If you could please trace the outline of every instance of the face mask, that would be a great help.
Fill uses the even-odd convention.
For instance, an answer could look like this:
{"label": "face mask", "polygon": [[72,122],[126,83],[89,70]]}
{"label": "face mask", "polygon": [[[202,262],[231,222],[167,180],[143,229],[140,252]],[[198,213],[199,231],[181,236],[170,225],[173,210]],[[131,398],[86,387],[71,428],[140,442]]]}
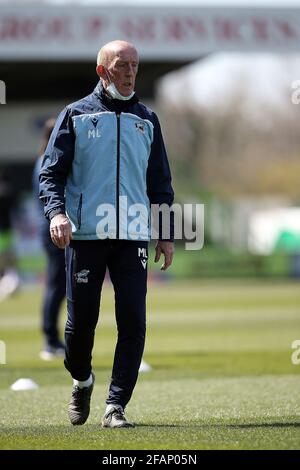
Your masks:
{"label": "face mask", "polygon": [[113,99],[116,99],[124,101],[130,100],[134,95],[135,94],[134,90],[129,96],[125,96],[121,94],[120,94],[115,85],[111,80],[107,70],[105,70],[106,74],[107,77],[110,83],[109,84],[107,88],[108,93],[112,96]]}
{"label": "face mask", "polygon": [[119,93],[114,83],[111,82],[107,88],[107,90],[112,97],[112,98],[125,101],[129,100],[134,96],[135,92],[133,91],[129,96],[125,96]]}

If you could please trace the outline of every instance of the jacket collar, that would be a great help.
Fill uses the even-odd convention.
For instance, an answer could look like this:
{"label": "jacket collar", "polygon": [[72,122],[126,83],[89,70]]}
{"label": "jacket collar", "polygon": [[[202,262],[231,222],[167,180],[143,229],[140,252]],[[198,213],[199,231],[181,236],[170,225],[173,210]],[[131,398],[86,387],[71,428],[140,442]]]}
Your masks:
{"label": "jacket collar", "polygon": [[139,100],[138,95],[137,97],[136,92],[134,95],[130,100],[124,101],[112,98],[105,90],[102,84],[101,80],[99,80],[99,81],[95,88],[93,92],[102,103],[110,110],[120,112],[125,110],[130,106],[138,102]]}

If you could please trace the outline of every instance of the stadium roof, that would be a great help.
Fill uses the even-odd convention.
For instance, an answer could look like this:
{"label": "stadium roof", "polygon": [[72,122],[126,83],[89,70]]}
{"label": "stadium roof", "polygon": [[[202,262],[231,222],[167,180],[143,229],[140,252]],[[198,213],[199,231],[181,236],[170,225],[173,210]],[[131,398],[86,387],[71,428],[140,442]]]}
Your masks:
{"label": "stadium roof", "polygon": [[136,7],[145,6],[180,6],[185,7],[189,6],[206,7],[218,7],[222,8],[233,7],[245,8],[284,7],[288,8],[291,7],[300,7],[300,0],[233,0],[156,0],[11,0],[0,0],[0,3],[15,4],[41,4],[64,5],[72,4],[85,5],[97,5],[120,6],[132,6]]}
{"label": "stadium roof", "polygon": [[19,0],[15,3],[2,0],[0,16],[0,60],[93,60],[100,46],[116,38],[121,38],[136,43],[143,61],[192,61],[212,52],[227,51],[278,51],[283,52],[298,51],[300,47],[300,8],[279,7],[279,1],[272,0],[272,7],[255,7],[238,6],[231,6],[236,0],[225,1],[215,0],[215,7],[213,2],[200,4],[194,0],[187,0],[188,4],[174,0],[163,0],[164,4],[155,0],[151,0],[151,7],[147,0],[134,3],[128,0],[96,0],[59,0],[35,1]]}

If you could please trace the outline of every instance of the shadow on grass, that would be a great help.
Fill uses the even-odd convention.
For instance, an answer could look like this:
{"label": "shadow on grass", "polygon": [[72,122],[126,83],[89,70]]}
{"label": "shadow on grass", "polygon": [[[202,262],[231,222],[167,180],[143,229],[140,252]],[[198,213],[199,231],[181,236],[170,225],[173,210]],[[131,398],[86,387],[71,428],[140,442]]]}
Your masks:
{"label": "shadow on grass", "polygon": [[[197,423],[185,424],[159,424],[137,423],[134,428],[123,428],[114,429],[113,432],[120,430],[123,432],[131,432],[135,430],[152,428],[153,429],[200,429],[244,429],[267,428],[300,428],[300,422],[293,421],[284,423],[282,422],[256,423],[227,424],[209,423],[195,424]],[[111,432],[111,430],[107,428],[102,428],[100,424],[87,424],[83,426],[72,426],[68,424],[60,425],[51,425],[49,422],[49,425],[17,426],[1,426],[1,435],[10,434],[27,433],[27,436],[38,433],[45,433],[54,435],[56,433],[63,433],[68,436],[79,433],[92,433],[101,431],[104,432]]]}
{"label": "shadow on grass", "polygon": [[272,427],[279,427],[277,428],[284,427],[300,427],[300,422],[282,423],[274,422],[270,422],[272,423],[257,423],[259,424],[252,423],[225,425],[224,424],[225,427],[240,428],[252,428],[259,427],[257,428]]}
{"label": "shadow on grass", "polygon": [[198,429],[205,428],[258,428],[279,427],[277,428],[291,427],[300,428],[300,422],[289,422],[285,423],[273,422],[268,423],[253,423],[231,424],[220,424],[216,423],[204,424],[206,423],[200,424],[195,424],[195,423],[183,425],[184,424],[152,424],[140,423],[136,424],[136,428],[142,427],[149,428],[200,428]]}

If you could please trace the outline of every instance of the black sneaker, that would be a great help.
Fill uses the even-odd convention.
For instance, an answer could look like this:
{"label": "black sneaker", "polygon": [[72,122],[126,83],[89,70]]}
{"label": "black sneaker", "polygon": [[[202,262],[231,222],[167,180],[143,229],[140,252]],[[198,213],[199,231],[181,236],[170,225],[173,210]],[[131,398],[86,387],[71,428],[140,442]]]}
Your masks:
{"label": "black sneaker", "polygon": [[69,404],[68,411],[70,421],[74,425],[83,425],[88,418],[90,411],[90,401],[94,385],[95,379],[93,372],[92,373],[92,384],[88,387],[80,388],[76,384],[73,388],[71,400]]}

